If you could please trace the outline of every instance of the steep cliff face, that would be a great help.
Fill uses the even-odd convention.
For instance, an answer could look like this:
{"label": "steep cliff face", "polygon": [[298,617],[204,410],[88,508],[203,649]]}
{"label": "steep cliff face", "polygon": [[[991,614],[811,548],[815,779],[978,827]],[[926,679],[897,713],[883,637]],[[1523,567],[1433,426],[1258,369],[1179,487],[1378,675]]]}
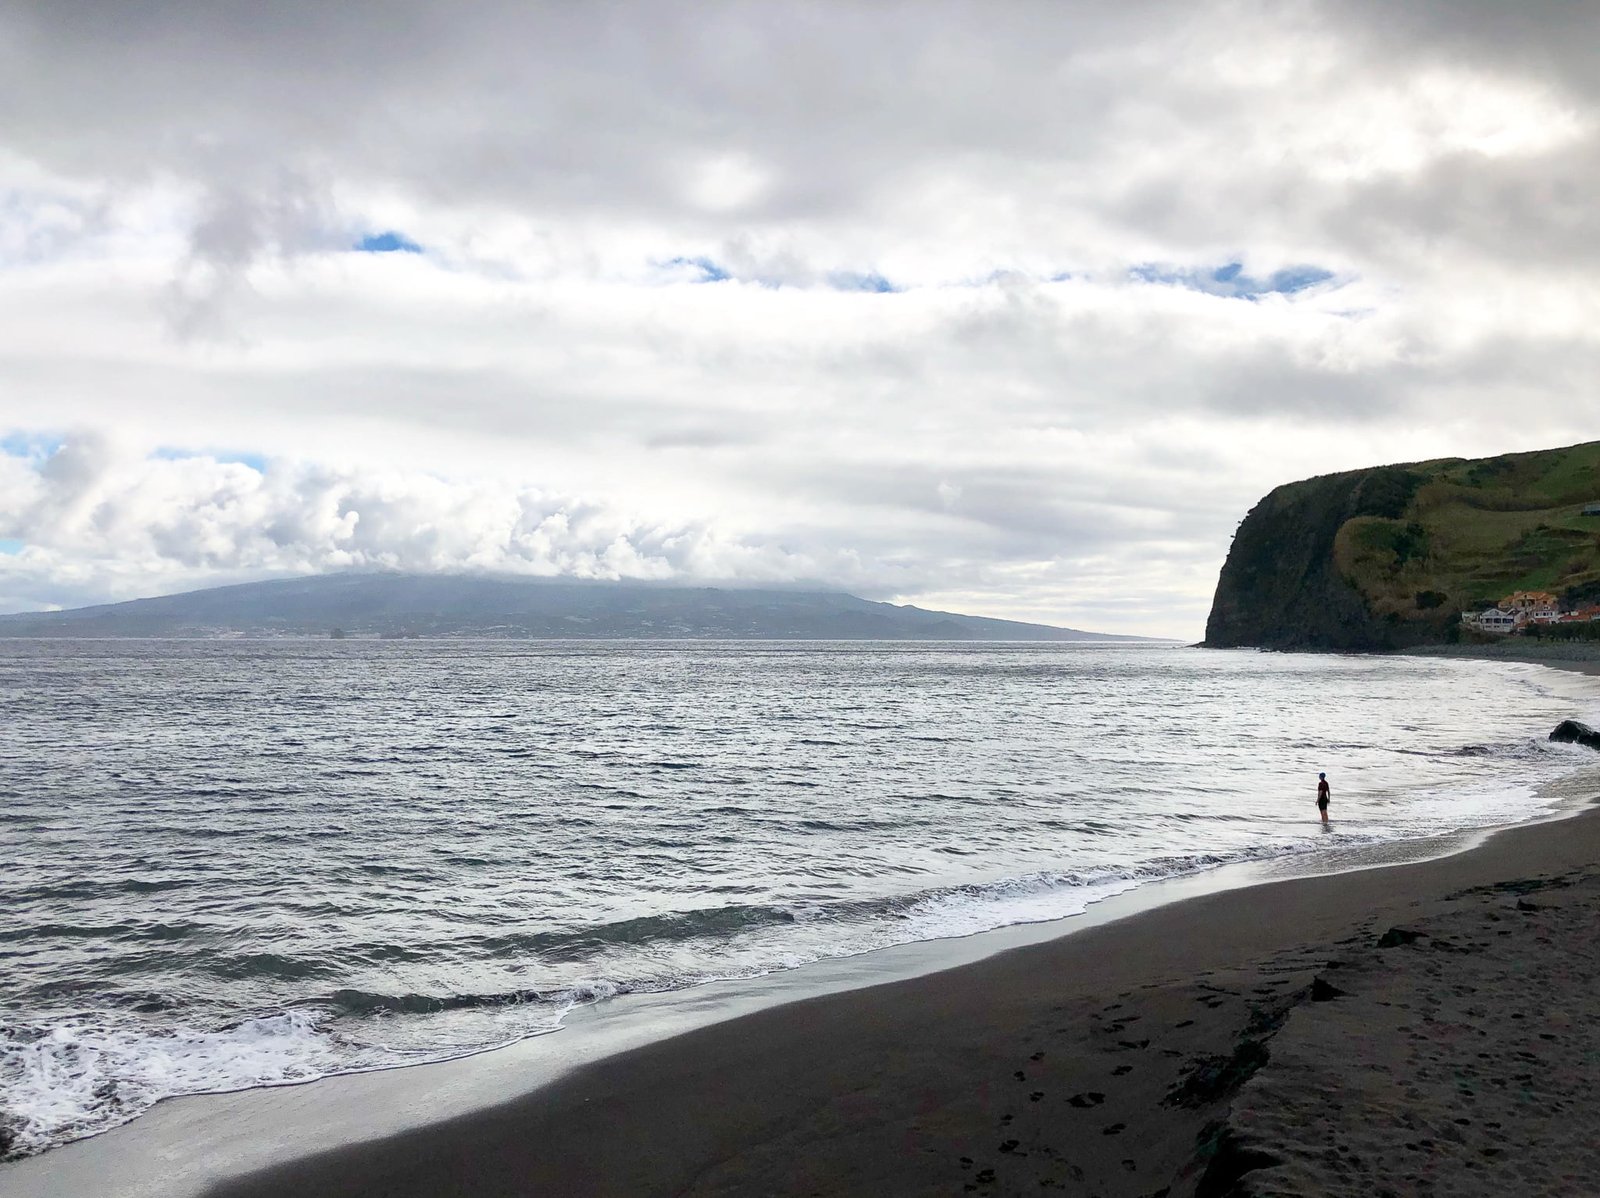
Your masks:
{"label": "steep cliff face", "polygon": [[1570,606],[1600,600],[1600,495],[1600,441],[1570,447],[1473,460],[1447,459],[1327,475],[1278,487],[1252,509],[1240,526],[1219,579],[1205,639],[1208,646],[1381,651],[1458,637],[1461,610],[1481,610],[1517,589],[1552,591]]}
{"label": "steep cliff face", "polygon": [[1364,516],[1390,520],[1402,517],[1424,477],[1404,467],[1383,467],[1315,478],[1278,487],[1252,509],[1241,524],[1220,575],[1206,631],[1206,644],[1216,647],[1253,646],[1284,649],[1366,650],[1393,647],[1437,635],[1436,629],[1414,630],[1374,615],[1358,586],[1340,573],[1335,560],[1336,540],[1348,521]]}

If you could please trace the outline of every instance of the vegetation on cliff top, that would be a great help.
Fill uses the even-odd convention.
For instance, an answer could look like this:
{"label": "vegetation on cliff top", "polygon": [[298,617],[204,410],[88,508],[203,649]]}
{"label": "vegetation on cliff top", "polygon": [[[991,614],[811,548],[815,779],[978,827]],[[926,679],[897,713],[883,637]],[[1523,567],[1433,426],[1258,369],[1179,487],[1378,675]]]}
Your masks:
{"label": "vegetation on cliff top", "polygon": [[1242,523],[1221,575],[1207,632],[1208,644],[1351,649],[1391,648],[1454,639],[1461,611],[1489,606],[1516,589],[1548,590],[1572,604],[1600,599],[1600,516],[1583,516],[1584,506],[1600,502],[1600,441],[1566,448],[1472,460],[1447,459],[1324,476],[1279,487],[1259,503]]}

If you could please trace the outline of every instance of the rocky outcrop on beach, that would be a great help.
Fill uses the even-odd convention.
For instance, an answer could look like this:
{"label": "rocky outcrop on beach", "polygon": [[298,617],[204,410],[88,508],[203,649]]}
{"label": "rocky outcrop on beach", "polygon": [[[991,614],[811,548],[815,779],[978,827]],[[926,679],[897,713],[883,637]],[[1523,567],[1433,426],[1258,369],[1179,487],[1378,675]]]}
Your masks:
{"label": "rocky outcrop on beach", "polygon": [[1584,723],[1569,719],[1561,722],[1549,735],[1549,740],[1561,743],[1576,743],[1592,749],[1600,750],[1600,734]]}

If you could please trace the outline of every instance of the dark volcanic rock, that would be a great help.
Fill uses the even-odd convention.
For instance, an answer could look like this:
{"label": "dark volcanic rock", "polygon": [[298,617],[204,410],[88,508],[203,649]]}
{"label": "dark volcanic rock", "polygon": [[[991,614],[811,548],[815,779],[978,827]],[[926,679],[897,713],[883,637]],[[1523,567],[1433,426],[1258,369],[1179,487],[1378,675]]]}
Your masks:
{"label": "dark volcanic rock", "polygon": [[1318,975],[1313,980],[1310,992],[1312,1002],[1322,1002],[1331,1001],[1343,997],[1348,997],[1348,993],[1329,982],[1322,976]]}
{"label": "dark volcanic rock", "polygon": [[1209,1162],[1194,1191],[1196,1198],[1232,1198],[1245,1192],[1246,1187],[1240,1185],[1248,1174],[1283,1164],[1283,1158],[1247,1143],[1234,1129],[1224,1127],[1212,1132]]}
{"label": "dark volcanic rock", "polygon": [[1569,719],[1561,722],[1548,736],[1551,741],[1580,744],[1593,749],[1600,749],[1600,733],[1581,722]]}
{"label": "dark volcanic rock", "polygon": [[1196,1059],[1180,1082],[1172,1088],[1163,1100],[1164,1105],[1198,1108],[1220,1101],[1236,1091],[1269,1060],[1269,1053],[1264,1043],[1254,1039],[1244,1039],[1237,1043],[1230,1056],[1213,1055]]}
{"label": "dark volcanic rock", "polygon": [[1377,947],[1381,949],[1396,947],[1412,944],[1423,938],[1426,934],[1419,931],[1396,926],[1391,928],[1382,935],[1377,942]]}

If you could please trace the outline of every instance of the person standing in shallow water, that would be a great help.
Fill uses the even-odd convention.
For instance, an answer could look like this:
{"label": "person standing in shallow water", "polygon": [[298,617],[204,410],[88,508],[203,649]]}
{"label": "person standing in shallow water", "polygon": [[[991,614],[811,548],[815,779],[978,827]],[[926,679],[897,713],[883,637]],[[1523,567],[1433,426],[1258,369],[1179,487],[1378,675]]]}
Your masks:
{"label": "person standing in shallow water", "polygon": [[1316,802],[1323,823],[1328,823],[1328,810],[1330,798],[1330,789],[1325,773],[1319,773],[1319,780],[1316,795]]}

